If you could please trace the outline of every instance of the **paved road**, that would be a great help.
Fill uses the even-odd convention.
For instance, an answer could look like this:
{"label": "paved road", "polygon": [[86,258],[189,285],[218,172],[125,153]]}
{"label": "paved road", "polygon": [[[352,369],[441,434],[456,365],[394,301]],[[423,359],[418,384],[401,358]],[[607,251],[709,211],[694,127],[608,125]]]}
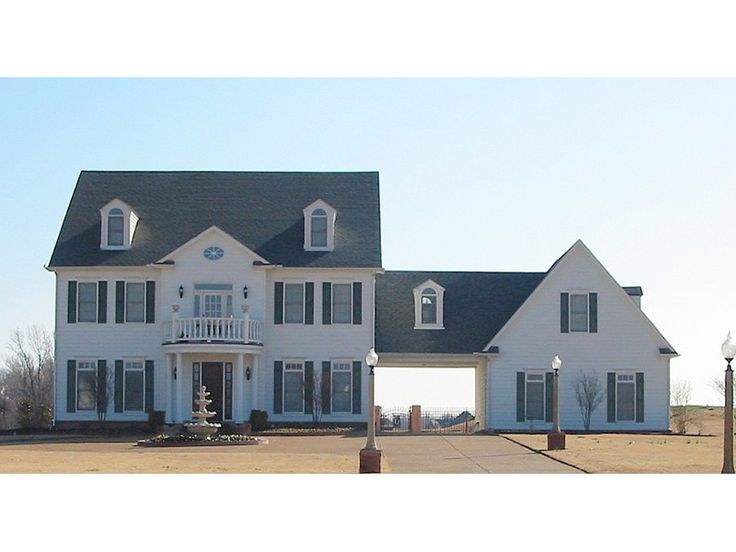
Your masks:
{"label": "paved road", "polygon": [[551,473],[583,473],[578,470],[527,449],[500,436],[488,435],[448,435],[442,434],[424,435],[381,435],[378,444],[382,449],[386,471],[392,473],[520,473],[530,474]]}

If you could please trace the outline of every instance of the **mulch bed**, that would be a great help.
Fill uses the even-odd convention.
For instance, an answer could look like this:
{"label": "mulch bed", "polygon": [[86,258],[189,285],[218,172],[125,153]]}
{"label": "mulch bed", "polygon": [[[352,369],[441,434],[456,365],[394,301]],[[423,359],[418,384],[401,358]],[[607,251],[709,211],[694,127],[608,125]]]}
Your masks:
{"label": "mulch bed", "polygon": [[203,446],[243,446],[268,444],[268,440],[262,438],[245,435],[217,435],[208,439],[196,439],[187,435],[177,435],[175,436],[159,436],[147,439],[137,441],[136,445],[146,447],[180,447]]}

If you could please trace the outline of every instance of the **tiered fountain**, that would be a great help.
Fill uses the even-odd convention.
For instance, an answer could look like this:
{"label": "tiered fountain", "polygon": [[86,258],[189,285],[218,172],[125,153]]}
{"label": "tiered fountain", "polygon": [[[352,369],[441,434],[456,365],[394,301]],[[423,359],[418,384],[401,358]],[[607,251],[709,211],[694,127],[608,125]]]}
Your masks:
{"label": "tiered fountain", "polygon": [[198,399],[194,401],[199,407],[197,411],[192,412],[192,417],[198,421],[184,424],[188,432],[194,435],[198,439],[207,439],[221,428],[221,424],[217,423],[209,423],[207,419],[216,415],[216,412],[211,412],[207,410],[207,406],[213,402],[207,398],[210,394],[202,384],[198,393]]}

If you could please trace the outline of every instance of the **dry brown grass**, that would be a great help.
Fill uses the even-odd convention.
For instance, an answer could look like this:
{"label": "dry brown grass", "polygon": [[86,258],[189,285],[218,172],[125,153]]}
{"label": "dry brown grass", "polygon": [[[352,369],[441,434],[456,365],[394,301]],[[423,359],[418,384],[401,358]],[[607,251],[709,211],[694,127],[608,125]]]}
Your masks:
{"label": "dry brown grass", "polygon": [[566,451],[546,451],[546,435],[508,435],[511,439],[593,473],[720,473],[723,457],[723,409],[715,407],[695,407],[694,412],[694,421],[686,434],[595,434],[567,436]]}

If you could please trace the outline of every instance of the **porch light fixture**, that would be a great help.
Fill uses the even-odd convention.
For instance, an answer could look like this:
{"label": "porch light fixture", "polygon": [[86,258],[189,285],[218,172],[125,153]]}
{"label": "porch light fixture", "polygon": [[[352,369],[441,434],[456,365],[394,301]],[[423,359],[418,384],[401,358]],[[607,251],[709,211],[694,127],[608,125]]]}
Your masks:
{"label": "porch light fixture", "polygon": [[177,378],[177,368],[175,365],[172,370],[173,375],[173,379],[176,380]]}
{"label": "porch light fixture", "polygon": [[245,373],[247,382],[248,381],[250,381],[251,377],[251,369],[250,367],[246,367]]}
{"label": "porch light fixture", "polygon": [[732,340],[730,331],[721,347],[722,354],[727,363],[727,367],[725,371],[725,399],[724,422],[724,457],[722,473],[734,474],[733,449],[733,373],[731,365],[731,361],[736,357],[736,345]]}
{"label": "porch light fixture", "polygon": [[369,376],[369,395],[368,408],[367,441],[365,447],[360,452],[360,462],[359,473],[381,473],[381,450],[376,447],[375,438],[375,400],[374,369],[377,364],[379,359],[378,355],[372,347],[365,357],[365,361],[370,369]]}
{"label": "porch light fixture", "polygon": [[247,285],[244,285],[243,290],[243,298],[246,299],[247,299],[248,295],[248,289]]}
{"label": "porch light fixture", "polygon": [[180,285],[178,289],[180,299],[183,298],[184,293],[184,289],[183,285]]}
{"label": "porch light fixture", "polygon": [[565,434],[561,431],[559,421],[559,371],[563,363],[559,355],[555,355],[551,363],[551,368],[553,369],[552,390],[552,412],[553,424],[551,432],[547,436],[547,450],[558,450],[565,449]]}

